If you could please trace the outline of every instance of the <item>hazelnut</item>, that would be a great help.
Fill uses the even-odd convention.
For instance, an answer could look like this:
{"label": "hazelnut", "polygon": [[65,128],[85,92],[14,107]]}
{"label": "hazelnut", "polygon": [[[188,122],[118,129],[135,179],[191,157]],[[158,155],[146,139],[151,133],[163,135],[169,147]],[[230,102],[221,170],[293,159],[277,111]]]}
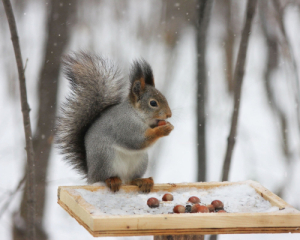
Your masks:
{"label": "hazelnut", "polygon": [[185,207],[181,205],[177,205],[173,208],[173,212],[176,213],[185,213]]}
{"label": "hazelnut", "polygon": [[161,126],[166,125],[166,121],[162,120],[159,120],[158,122],[158,126]]}
{"label": "hazelnut", "polygon": [[209,210],[209,212],[214,212],[215,211],[215,207],[211,204],[209,205],[207,205],[207,207]]}
{"label": "hazelnut", "polygon": [[191,213],[195,213],[198,212],[198,208],[202,205],[198,204],[194,204],[191,208]]}
{"label": "hazelnut", "polygon": [[209,209],[205,206],[200,205],[200,208],[199,206],[197,210],[199,210],[197,212],[205,213],[209,213]]}
{"label": "hazelnut", "polygon": [[228,213],[226,211],[222,209],[222,210],[217,211],[217,213]]}
{"label": "hazelnut", "polygon": [[194,213],[200,213],[198,212],[205,213],[209,213],[209,209],[205,206],[198,204],[194,204],[192,207],[191,212]]}
{"label": "hazelnut", "polygon": [[211,206],[212,204],[215,208],[216,209],[220,209],[224,207],[223,203],[219,200],[215,200],[211,202]]}
{"label": "hazelnut", "polygon": [[163,201],[173,201],[173,195],[169,193],[168,193],[164,194],[164,196],[162,198]]}
{"label": "hazelnut", "polygon": [[153,198],[149,198],[147,202],[147,205],[151,208],[155,208],[159,207],[159,200],[157,198],[151,197]]}
{"label": "hazelnut", "polygon": [[200,199],[198,197],[194,196],[190,197],[188,201],[194,204],[200,203]]}

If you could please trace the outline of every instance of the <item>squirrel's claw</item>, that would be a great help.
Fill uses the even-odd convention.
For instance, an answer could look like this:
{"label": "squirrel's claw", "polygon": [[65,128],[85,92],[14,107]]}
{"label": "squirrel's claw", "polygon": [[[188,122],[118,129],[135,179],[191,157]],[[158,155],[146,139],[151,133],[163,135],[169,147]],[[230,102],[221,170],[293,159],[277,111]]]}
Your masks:
{"label": "squirrel's claw", "polygon": [[140,191],[145,192],[143,193],[148,193],[152,190],[154,183],[153,178],[151,177],[147,178],[141,178],[135,179],[130,183],[133,185],[135,185],[139,187]]}
{"label": "squirrel's claw", "polygon": [[119,191],[120,187],[122,183],[122,180],[118,177],[111,177],[107,179],[106,178],[105,182],[107,186],[107,187],[111,189],[111,191],[115,192]]}

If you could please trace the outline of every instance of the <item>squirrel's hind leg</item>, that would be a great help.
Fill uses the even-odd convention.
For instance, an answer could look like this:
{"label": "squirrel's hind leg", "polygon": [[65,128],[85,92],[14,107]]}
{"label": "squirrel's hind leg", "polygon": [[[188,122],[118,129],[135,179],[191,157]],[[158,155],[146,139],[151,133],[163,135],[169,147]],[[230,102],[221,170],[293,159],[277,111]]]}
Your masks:
{"label": "squirrel's hind leg", "polygon": [[119,191],[120,187],[122,184],[122,180],[118,177],[111,177],[107,179],[106,178],[105,182],[107,186],[108,187],[114,192],[115,192]]}
{"label": "squirrel's hind leg", "polygon": [[141,191],[147,193],[149,193],[153,188],[154,182],[152,177],[148,177],[150,178],[139,178],[132,180],[130,184],[138,186]]}

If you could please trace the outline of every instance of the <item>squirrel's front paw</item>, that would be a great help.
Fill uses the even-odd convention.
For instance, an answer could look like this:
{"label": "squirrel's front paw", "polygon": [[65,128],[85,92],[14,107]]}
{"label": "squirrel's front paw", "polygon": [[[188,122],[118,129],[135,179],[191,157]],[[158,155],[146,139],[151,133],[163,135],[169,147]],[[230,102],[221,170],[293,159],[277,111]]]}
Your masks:
{"label": "squirrel's front paw", "polygon": [[130,183],[133,185],[134,185],[138,186],[141,191],[147,193],[149,193],[153,187],[154,183],[153,178],[151,177],[147,178],[141,178],[135,179]]}
{"label": "squirrel's front paw", "polygon": [[170,133],[174,128],[174,127],[171,123],[167,122],[167,124],[162,126],[160,126],[158,127],[162,134],[162,136],[168,136]]}
{"label": "squirrel's front paw", "polygon": [[122,183],[122,180],[118,177],[111,177],[107,179],[106,178],[105,182],[107,186],[108,187],[114,192],[120,191],[119,190]]}

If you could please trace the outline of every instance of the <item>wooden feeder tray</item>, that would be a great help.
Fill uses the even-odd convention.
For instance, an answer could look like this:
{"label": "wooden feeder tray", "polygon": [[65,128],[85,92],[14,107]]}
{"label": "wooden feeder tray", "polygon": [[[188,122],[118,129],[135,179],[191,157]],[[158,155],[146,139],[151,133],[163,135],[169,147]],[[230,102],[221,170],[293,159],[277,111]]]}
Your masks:
{"label": "wooden feeder tray", "polygon": [[[95,237],[110,236],[131,236],[154,235],[178,235],[191,234],[195,235],[216,234],[232,234],[255,233],[300,233],[300,212],[295,209],[291,212],[280,211],[260,213],[228,213],[176,214],[138,215],[125,215],[121,216],[109,215],[98,216],[92,214],[96,207],[88,203],[78,194],[76,194],[76,189],[83,189],[91,191],[96,191],[106,188],[103,186],[63,186],[58,188],[58,204],[60,205]],[[179,188],[188,188],[192,187],[201,189],[205,189],[240,184],[247,184],[256,190],[262,197],[270,202],[272,206],[276,206],[280,209],[288,208],[293,210],[292,206],[288,204],[276,195],[256,182],[251,180],[241,182],[207,182],[183,184],[155,184],[153,191],[155,192],[159,191],[172,192]],[[121,187],[127,192],[138,191],[136,186],[125,185]]]}

